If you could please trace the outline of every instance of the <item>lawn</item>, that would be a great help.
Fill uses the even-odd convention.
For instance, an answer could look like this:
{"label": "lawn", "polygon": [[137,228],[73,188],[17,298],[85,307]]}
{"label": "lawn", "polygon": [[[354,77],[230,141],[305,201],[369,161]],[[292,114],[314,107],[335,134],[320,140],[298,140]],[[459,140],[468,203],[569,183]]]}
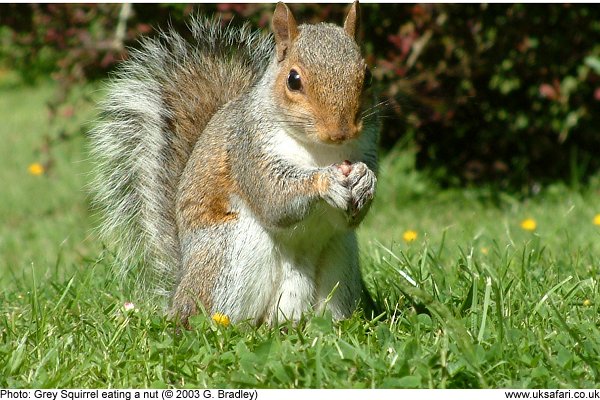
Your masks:
{"label": "lawn", "polygon": [[[376,203],[360,231],[362,265],[368,289],[384,312],[373,320],[359,313],[348,320],[333,324],[326,314],[308,316],[298,324],[277,327],[221,326],[203,315],[193,318],[191,331],[179,331],[161,315],[164,304],[134,288],[135,276],[125,281],[115,279],[111,243],[100,243],[94,230],[98,219],[90,209],[86,188],[91,168],[86,151],[86,137],[79,133],[51,144],[49,154],[44,147],[44,136],[59,137],[60,128],[48,122],[45,106],[54,89],[49,83],[28,87],[0,83],[0,180],[2,184],[0,200],[0,387],[163,387],[170,386],[231,387],[422,388],[491,387],[599,387],[600,344],[599,319],[600,221],[594,219],[600,212],[598,179],[576,191],[560,184],[542,187],[536,196],[524,198],[486,188],[441,189],[425,174],[414,170],[413,150],[406,144],[383,158]],[[70,133],[85,121],[93,122],[93,107],[82,103],[73,117],[63,120]],[[86,88],[95,99],[102,95],[93,88]],[[132,301],[136,308],[126,311],[124,303]]]}

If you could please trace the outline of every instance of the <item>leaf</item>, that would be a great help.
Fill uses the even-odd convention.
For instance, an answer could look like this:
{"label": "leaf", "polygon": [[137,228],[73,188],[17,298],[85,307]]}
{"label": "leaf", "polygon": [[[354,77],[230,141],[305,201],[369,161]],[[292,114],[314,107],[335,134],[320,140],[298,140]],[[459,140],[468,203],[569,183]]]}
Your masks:
{"label": "leaf", "polygon": [[417,376],[412,376],[407,376],[400,378],[388,378],[384,379],[382,383],[382,387],[393,388],[421,388],[421,378]]}
{"label": "leaf", "polygon": [[592,69],[595,73],[600,75],[600,57],[594,56],[589,56],[584,59],[585,66],[586,65]]}
{"label": "leaf", "polygon": [[24,360],[25,356],[25,345],[27,337],[25,334],[21,339],[18,344],[16,349],[11,356],[9,363],[7,365],[7,372],[9,376],[17,372],[21,366]]}

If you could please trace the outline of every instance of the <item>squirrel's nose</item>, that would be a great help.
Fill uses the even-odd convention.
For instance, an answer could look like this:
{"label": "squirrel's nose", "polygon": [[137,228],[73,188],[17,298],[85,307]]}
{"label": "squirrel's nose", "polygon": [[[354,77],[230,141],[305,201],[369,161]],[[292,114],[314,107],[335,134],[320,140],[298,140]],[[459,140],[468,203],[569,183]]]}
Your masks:
{"label": "squirrel's nose", "polygon": [[336,129],[332,130],[329,135],[330,139],[334,142],[341,142],[346,140],[351,139],[357,136],[359,131],[359,127],[354,124],[344,124]]}
{"label": "squirrel's nose", "polygon": [[329,134],[330,139],[334,142],[340,142],[346,140],[349,136],[346,130],[336,130]]}

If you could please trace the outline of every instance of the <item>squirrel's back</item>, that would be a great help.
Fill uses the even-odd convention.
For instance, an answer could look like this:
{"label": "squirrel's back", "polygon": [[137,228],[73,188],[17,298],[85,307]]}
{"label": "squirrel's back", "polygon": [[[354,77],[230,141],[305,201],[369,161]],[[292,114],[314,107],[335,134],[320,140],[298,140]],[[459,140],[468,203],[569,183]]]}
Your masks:
{"label": "squirrel's back", "polygon": [[93,185],[96,203],[105,217],[102,234],[108,239],[121,241],[119,258],[123,272],[140,263],[151,265],[156,274],[151,275],[164,282],[172,280],[177,271],[179,247],[175,215],[175,193],[182,172],[198,138],[211,118],[219,108],[245,91],[259,79],[272,57],[273,45],[269,36],[250,30],[246,24],[241,28],[224,27],[219,20],[196,18],[189,24],[193,39],[187,40],[174,31],[161,33],[158,38],[141,40],[141,49],[131,51],[130,59],[124,62],[110,83],[106,99],[103,103],[100,121],[91,134],[91,150],[98,163],[98,175]]}

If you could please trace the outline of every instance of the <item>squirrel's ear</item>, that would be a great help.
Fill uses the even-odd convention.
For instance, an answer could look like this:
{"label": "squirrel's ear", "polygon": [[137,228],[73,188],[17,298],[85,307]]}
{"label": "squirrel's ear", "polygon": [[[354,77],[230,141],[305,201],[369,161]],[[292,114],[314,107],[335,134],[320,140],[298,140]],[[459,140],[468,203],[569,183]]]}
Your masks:
{"label": "squirrel's ear", "polygon": [[360,25],[360,8],[358,0],[356,0],[351,6],[347,15],[344,25],[344,29],[349,36],[353,38],[358,42],[359,33]]}
{"label": "squirrel's ear", "polygon": [[286,56],[287,51],[291,46],[291,44],[298,34],[298,30],[296,22],[290,10],[283,2],[279,2],[275,9],[272,21],[272,27],[275,39],[277,55],[278,61],[282,61]]}

